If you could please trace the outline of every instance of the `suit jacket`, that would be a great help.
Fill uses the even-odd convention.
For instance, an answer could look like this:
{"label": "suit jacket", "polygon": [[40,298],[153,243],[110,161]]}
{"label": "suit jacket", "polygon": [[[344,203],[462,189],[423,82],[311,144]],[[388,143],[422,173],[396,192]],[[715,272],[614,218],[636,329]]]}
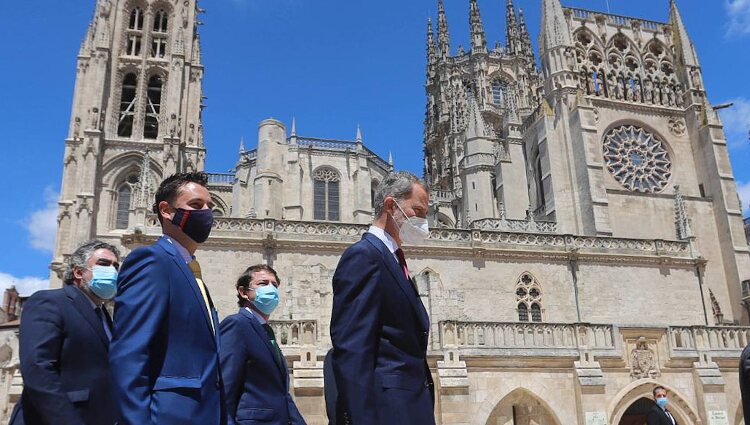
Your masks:
{"label": "suit jacket", "polygon": [[[672,420],[670,420],[666,413],[657,405],[653,405],[647,416],[647,425],[673,425]],[[675,417],[675,421],[674,425],[679,425]],[[669,414],[672,414],[671,410]]]}
{"label": "suit jacket", "polygon": [[225,391],[229,425],[261,423],[271,425],[306,424],[289,393],[289,375],[285,361],[278,362],[275,348],[271,345],[267,333],[258,320],[244,307],[238,313],[225,318],[220,324],[221,336],[220,358]]}
{"label": "suit jacket", "polygon": [[333,347],[326,354],[324,361],[324,396],[325,400],[327,417],[329,421],[329,425],[337,425],[336,418],[336,402],[338,395],[334,374],[332,361],[333,359]]}
{"label": "suit jacket", "polygon": [[334,349],[332,362],[338,393],[336,408],[337,424],[374,425],[434,425],[434,384],[426,361],[429,321],[427,313],[410,281],[405,276],[396,259],[383,242],[371,233],[365,233],[362,239],[347,249],[342,256],[333,278],[334,297],[331,324],[331,336]]}
{"label": "suit jacket", "polygon": [[24,385],[21,401],[17,405],[10,424],[98,425],[111,425],[117,423],[119,414],[111,386],[108,358],[109,341],[100,318],[83,292],[70,284],[60,289],[40,291],[31,296],[25,304],[20,325],[20,364]]}
{"label": "suit jacket", "polygon": [[750,424],[750,344],[743,349],[740,357],[739,368],[739,379],[740,387],[744,418],[746,424]]}
{"label": "suit jacket", "polygon": [[116,392],[125,425],[154,425],[181,424],[222,425],[226,422],[218,350],[219,343],[218,317],[212,304],[211,311],[216,328],[214,332],[201,292],[194,276],[173,244],[162,236],[154,245],[136,249],[125,259],[119,274],[115,308],[114,329],[110,352],[110,363]]}

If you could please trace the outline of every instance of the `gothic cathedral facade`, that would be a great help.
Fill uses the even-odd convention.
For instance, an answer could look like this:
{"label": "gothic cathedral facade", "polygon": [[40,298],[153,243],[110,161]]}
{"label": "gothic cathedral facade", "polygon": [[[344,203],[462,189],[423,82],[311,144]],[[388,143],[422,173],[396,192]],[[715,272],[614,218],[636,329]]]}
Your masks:
{"label": "gothic cathedral facade", "polygon": [[[629,425],[641,421],[652,388],[659,383],[668,389],[679,424],[742,423],[737,374],[738,353],[750,340],[747,297],[750,292],[750,255],[721,120],[709,102],[698,56],[674,0],[670,1],[667,20],[658,22],[561,6],[560,0],[540,0],[543,19],[536,53],[522,12],[507,0],[505,44],[487,45],[478,0],[469,0],[470,48],[452,48],[443,1],[439,0],[436,27],[428,20],[423,175],[431,186],[431,236],[423,246],[408,247],[411,268],[432,323],[428,358],[436,380],[436,415],[439,424]],[[198,29],[201,10],[194,0],[97,0],[93,19],[78,54],[77,76],[63,165],[56,251],[50,268],[52,285],[59,285],[64,262],[78,244],[95,237],[121,246],[125,253],[160,236],[159,223],[150,211],[154,190],[162,178],[179,171],[204,170],[206,150],[201,119],[204,71]],[[293,374],[292,392],[309,424],[325,424],[322,359],[330,347],[331,279],[340,254],[364,232],[371,219],[374,188],[394,166],[367,148],[358,129],[352,141],[299,136],[295,127],[270,119],[260,123],[256,148],[246,149],[242,142],[233,173],[209,173],[216,222],[211,237],[197,254],[205,266],[204,275],[222,316],[235,312],[234,280],[249,264],[272,263],[283,279],[280,307],[273,323]],[[4,367],[0,397],[12,405],[20,391],[17,366]]]}

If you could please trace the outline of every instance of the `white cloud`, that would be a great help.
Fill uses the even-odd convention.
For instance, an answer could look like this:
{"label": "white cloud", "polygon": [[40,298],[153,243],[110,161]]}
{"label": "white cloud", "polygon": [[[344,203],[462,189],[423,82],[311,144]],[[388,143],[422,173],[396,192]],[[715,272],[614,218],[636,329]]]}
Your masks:
{"label": "white cloud", "polygon": [[[49,280],[36,277],[28,277],[18,278],[6,273],[0,272],[0,294],[4,293],[5,289],[14,286],[21,297],[27,297],[39,290],[49,288]],[[0,301],[2,298],[0,295]]]}
{"label": "white cloud", "polygon": [[32,247],[41,251],[46,252],[53,253],[55,246],[55,240],[57,232],[57,204],[58,194],[48,186],[44,192],[45,208],[32,212],[30,219],[26,226],[29,233],[29,241]]}
{"label": "white cloud", "polygon": [[750,100],[743,98],[737,98],[729,101],[734,104],[732,107],[720,110],[720,114],[725,131],[729,147],[732,148],[740,148],[748,146],[748,131],[750,131]]}
{"label": "white cloud", "polygon": [[750,182],[743,183],[738,181],[737,184],[737,192],[741,200],[743,213],[746,215],[750,214]]}
{"label": "white cloud", "polygon": [[725,0],[725,9],[728,16],[728,20],[726,34],[727,37],[738,36],[742,36],[750,34],[750,0]]}

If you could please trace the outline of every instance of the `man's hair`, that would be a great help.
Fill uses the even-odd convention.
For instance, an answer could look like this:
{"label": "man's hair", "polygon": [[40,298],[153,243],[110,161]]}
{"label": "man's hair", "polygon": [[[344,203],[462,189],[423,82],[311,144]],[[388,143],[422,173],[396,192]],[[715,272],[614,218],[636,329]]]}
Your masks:
{"label": "man's hair", "polygon": [[188,172],[186,173],[179,173],[171,175],[162,181],[157,190],[155,196],[155,201],[152,207],[153,212],[156,214],[160,223],[162,222],[162,218],[159,212],[159,205],[161,201],[166,201],[171,205],[179,194],[181,189],[185,184],[193,182],[205,187],[208,185],[208,177],[206,173],[202,172]]}
{"label": "man's hair", "polygon": [[118,248],[108,243],[98,240],[91,240],[78,247],[75,251],[68,259],[66,263],[66,269],[63,278],[63,282],[67,285],[73,284],[75,279],[74,272],[74,268],[87,268],[87,264],[94,251],[101,249],[106,249],[112,252],[119,261],[120,255]]}
{"label": "man's hair", "polygon": [[429,188],[427,184],[412,173],[405,171],[399,171],[391,173],[383,179],[377,187],[375,192],[374,201],[374,216],[378,217],[382,214],[384,207],[384,201],[386,197],[392,197],[398,200],[408,197],[412,192],[414,184],[418,184],[424,188],[429,193]]}
{"label": "man's hair", "polygon": [[656,392],[659,390],[663,390],[666,394],[666,388],[660,385],[657,385],[652,391],[652,395],[653,393],[654,398],[656,398]]}
{"label": "man's hair", "polygon": [[[275,270],[270,266],[266,264],[257,264],[247,268],[238,279],[236,283],[236,289],[239,289],[241,287],[248,289],[254,273],[264,271],[268,272],[273,274],[275,278],[277,283],[280,284],[281,282]],[[237,292],[238,303],[238,307],[242,307],[245,301]]]}

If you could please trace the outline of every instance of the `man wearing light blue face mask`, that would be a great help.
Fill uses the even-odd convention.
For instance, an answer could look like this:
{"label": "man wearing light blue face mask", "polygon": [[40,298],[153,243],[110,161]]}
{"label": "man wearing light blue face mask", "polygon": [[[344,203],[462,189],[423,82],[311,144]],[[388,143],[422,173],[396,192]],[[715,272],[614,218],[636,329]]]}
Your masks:
{"label": "man wearing light blue face mask", "polygon": [[653,393],[655,404],[648,413],[647,418],[647,425],[678,425],[677,421],[670,410],[667,407],[668,403],[667,392],[663,386],[658,386],[653,389]]}
{"label": "man wearing light blue face mask", "polygon": [[220,325],[221,344],[220,349],[221,368],[223,377],[229,425],[259,421],[271,425],[301,425],[305,423],[289,393],[289,378],[286,362],[280,350],[273,330],[267,321],[279,302],[278,287],[280,283],[278,276],[274,269],[264,264],[250,266],[239,278],[236,284],[239,312],[224,319]]}
{"label": "man wearing light blue face mask", "polygon": [[11,425],[19,424],[110,425],[120,421],[119,409],[111,389],[108,355],[112,323],[104,303],[115,295],[120,253],[115,246],[96,240],[83,244],[70,256],[63,279],[66,285],[59,289],[38,291],[25,303],[20,327],[20,360],[24,386],[21,402],[17,404],[10,421]]}

